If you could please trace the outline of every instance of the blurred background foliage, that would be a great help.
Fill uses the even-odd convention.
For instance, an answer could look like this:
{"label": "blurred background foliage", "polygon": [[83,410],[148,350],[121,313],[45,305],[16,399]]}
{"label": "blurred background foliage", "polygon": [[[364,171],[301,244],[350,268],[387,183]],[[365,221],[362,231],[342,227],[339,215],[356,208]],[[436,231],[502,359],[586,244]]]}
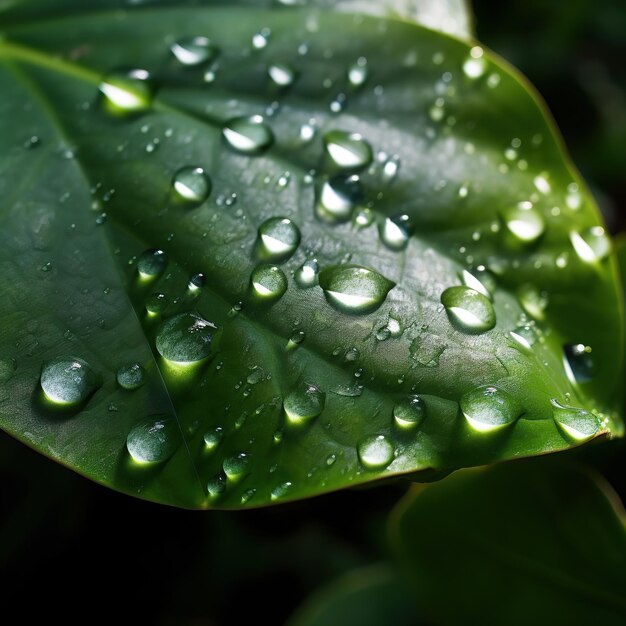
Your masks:
{"label": "blurred background foliage", "polygon": [[[97,619],[164,625],[238,626],[262,619],[266,624],[283,624],[302,602],[319,588],[339,577],[354,591],[357,606],[362,596],[353,571],[360,570],[371,576],[371,566],[391,558],[385,518],[408,486],[403,482],[343,492],[295,504],[249,512],[213,512],[206,514],[177,510],[129,498],[93,484],[0,435],[0,586],[5,616],[16,610],[22,621],[57,618],[67,623]],[[540,0],[510,0],[506,2],[474,0],[478,39],[517,66],[541,92],[559,125],[575,162],[589,182],[613,233],[626,229],[626,64],[626,3],[622,0],[574,0],[551,3]],[[626,487],[623,469],[624,444],[616,442],[591,446],[581,455],[603,472],[624,500]],[[81,603],[91,607],[89,616],[78,607]],[[370,624],[361,616],[359,626]]]}

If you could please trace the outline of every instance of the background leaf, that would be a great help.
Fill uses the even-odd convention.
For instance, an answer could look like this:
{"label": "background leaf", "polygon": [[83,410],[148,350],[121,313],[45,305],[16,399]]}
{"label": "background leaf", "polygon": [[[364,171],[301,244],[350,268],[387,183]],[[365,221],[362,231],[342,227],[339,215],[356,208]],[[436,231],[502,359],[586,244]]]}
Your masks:
{"label": "background leaf", "polygon": [[626,616],[626,603],[623,592],[626,581],[626,537],[622,506],[603,482],[579,468],[534,459],[530,461],[503,464],[490,469],[461,472],[410,496],[398,508],[394,525],[397,553],[410,572],[418,604],[440,624],[474,623],[523,625],[539,619],[543,622],[583,625],[599,620],[604,624],[622,624]]}
{"label": "background leaf", "polygon": [[[268,10],[214,3],[206,7],[159,4],[108,11],[104,2],[75,15],[59,4],[40,22],[25,13],[7,13],[0,51],[4,158],[1,183],[5,240],[2,252],[3,383],[0,419],[5,430],[98,481],[144,497],[191,507],[257,506],[401,474],[452,468],[563,449],[588,436],[622,432],[613,410],[620,394],[620,304],[611,260],[593,203],[567,161],[542,110],[519,79],[485,51],[412,24],[296,7]],[[217,326],[210,360],[181,370],[153,350],[163,320],[195,311]],[[367,314],[347,315],[330,288],[299,288],[293,276],[314,257],[322,268],[359,265],[377,272]],[[292,219],[303,239],[291,257],[275,259],[289,287],[283,296],[263,304],[251,292],[256,264],[267,261],[258,228],[277,217]],[[38,380],[44,363],[70,355],[88,363],[102,382],[75,410],[60,412],[43,400]],[[235,118],[263,114],[269,127],[255,126],[260,155],[238,154],[222,135],[237,137]],[[182,206],[171,187],[202,167],[211,178],[196,206]],[[593,366],[568,378],[563,363],[563,344],[591,346]],[[488,317],[481,328],[463,318],[443,293],[463,294],[462,279],[488,295],[472,296],[466,314]],[[170,49],[193,33],[211,38],[196,67]],[[128,434],[134,440],[154,437],[158,463],[138,466],[127,453]],[[145,368],[147,382],[134,392],[119,387],[114,373],[133,363]],[[567,406],[592,429],[564,429],[552,400]],[[147,68],[154,83],[115,75],[102,85],[103,76],[120,67]],[[168,304],[156,316],[145,313],[160,306],[153,293],[166,294]],[[153,248],[166,251],[166,269],[148,253]],[[490,292],[462,271],[469,268],[491,288]],[[332,275],[324,285],[341,285],[342,275]],[[154,278],[137,275],[146,262]],[[97,91],[99,84],[123,115]]]}

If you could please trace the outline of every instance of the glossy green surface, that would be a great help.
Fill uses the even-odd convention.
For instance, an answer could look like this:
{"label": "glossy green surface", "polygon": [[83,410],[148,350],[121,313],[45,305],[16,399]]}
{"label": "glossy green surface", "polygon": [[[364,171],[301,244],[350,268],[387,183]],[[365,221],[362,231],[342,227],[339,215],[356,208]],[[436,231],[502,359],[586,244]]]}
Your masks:
{"label": "glossy green surface", "polygon": [[[592,435],[620,434],[623,427],[614,412],[621,390],[621,308],[611,255],[607,254],[597,211],[534,96],[513,72],[484,50],[405,21],[263,2],[156,3],[136,6],[102,0],[91,4],[21,2],[0,12],[0,155],[1,239],[0,426],[23,441],[101,483],[154,500],[191,508],[263,506],[397,475],[453,468],[560,450],[581,442],[554,422],[555,404],[594,413]],[[60,358],[83,360],[103,382],[79,407],[59,407],[42,397],[39,380],[42,364]],[[441,304],[444,290],[464,284],[481,292],[480,309],[464,304],[452,313]],[[464,416],[458,402],[479,389],[485,398],[505,399],[507,420],[494,417],[489,405]],[[168,451],[156,462],[136,463],[126,447],[130,432],[154,438],[138,447]],[[116,371],[132,362],[145,369],[144,384],[130,391],[116,383]],[[292,403],[307,419],[289,419],[282,402],[312,387],[325,401]],[[420,420],[396,420],[393,413],[417,394],[420,398]],[[581,346],[580,358],[592,361],[564,367],[563,345]],[[292,220],[300,236],[264,227],[273,218]],[[294,80],[279,85],[268,69],[289,66]],[[293,277],[304,264],[320,270],[321,287],[312,268],[303,282]],[[342,139],[331,155],[323,138],[333,131]],[[138,272],[138,258],[155,260],[154,251],[164,251],[146,272]],[[367,72],[357,85],[349,70],[356,65]],[[193,58],[179,52],[192,41]],[[476,320],[488,311],[489,325]]]}

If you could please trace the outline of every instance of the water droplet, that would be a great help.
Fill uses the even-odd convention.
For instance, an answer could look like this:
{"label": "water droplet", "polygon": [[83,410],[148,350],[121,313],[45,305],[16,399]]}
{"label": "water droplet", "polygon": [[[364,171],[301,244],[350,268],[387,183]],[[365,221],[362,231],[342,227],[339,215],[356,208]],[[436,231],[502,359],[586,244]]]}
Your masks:
{"label": "water droplet", "polygon": [[294,222],[287,218],[275,217],[267,220],[259,227],[258,233],[262,248],[262,256],[265,260],[282,261],[286,260],[293,255],[299,245],[301,237],[299,229]]}
{"label": "water droplet", "polygon": [[380,435],[374,435],[364,438],[358,445],[357,450],[360,463],[365,467],[369,469],[382,469],[388,466],[393,459],[394,451],[393,444],[382,434]]}
{"label": "water droplet", "polygon": [[604,229],[598,225],[587,229],[581,232],[572,231],[570,234],[570,240],[576,253],[581,260],[586,263],[595,263],[600,261],[607,257],[611,250],[611,242]]}
{"label": "water droplet", "polygon": [[275,501],[284,498],[288,493],[293,484],[289,481],[285,481],[272,489],[270,496],[272,501]]}
{"label": "water droplet", "polygon": [[358,133],[351,133],[335,130],[325,134],[323,139],[326,153],[330,163],[335,169],[355,171],[360,170],[368,166],[372,161],[373,156],[370,144]]}
{"label": "water droplet", "polygon": [[60,357],[43,363],[40,379],[41,387],[47,399],[57,404],[75,406],[85,401],[95,390],[100,382],[99,378],[84,360],[73,357]]}
{"label": "water droplet", "polygon": [[327,456],[326,460],[326,464],[328,467],[333,466],[337,459],[337,455],[333,454],[331,454]]}
{"label": "water droplet", "polygon": [[592,348],[583,344],[564,345],[564,366],[569,380],[573,383],[583,383],[588,382],[593,378],[596,368],[592,355]]}
{"label": "water droplet", "polygon": [[266,375],[264,370],[258,366],[252,366],[251,370],[246,379],[246,382],[251,385],[257,384],[266,379]]}
{"label": "water droplet", "polygon": [[518,241],[525,244],[531,243],[537,240],[543,233],[545,229],[545,221],[541,214],[528,203],[520,203],[520,205],[502,211],[502,217],[504,225],[510,234]]}
{"label": "water droplet", "polygon": [[491,289],[495,286],[495,282],[490,274],[485,270],[481,272],[476,272],[478,276],[467,270],[463,270],[460,274],[460,279],[465,286],[483,295],[491,300],[493,300],[490,289]]}
{"label": "water droplet", "polygon": [[156,348],[163,358],[175,363],[186,364],[204,359],[209,356],[211,349],[211,343],[216,327],[196,313],[187,312],[178,314],[167,320],[161,325],[156,338]]}
{"label": "water droplet", "polygon": [[191,275],[189,279],[187,287],[190,292],[196,292],[201,289],[205,285],[206,281],[206,277],[201,273],[196,273]]}
{"label": "water droplet", "polygon": [[350,66],[348,70],[348,80],[351,86],[357,88],[362,86],[367,80],[369,73],[367,66],[367,61],[365,57],[360,57],[357,62]]}
{"label": "water droplet", "polygon": [[145,382],[146,373],[144,368],[138,363],[133,363],[122,366],[117,370],[116,377],[117,382],[123,389],[130,390],[136,389],[142,386]]}
{"label": "water droplet", "polygon": [[248,503],[255,495],[257,490],[255,488],[252,488],[245,490],[242,495],[240,501],[242,505],[244,505]]}
{"label": "water droplet", "polygon": [[117,116],[132,114],[144,111],[150,108],[153,96],[153,86],[148,72],[141,69],[134,69],[127,72],[113,72],[104,79],[98,87],[103,95],[103,107],[107,112]]}
{"label": "water droplet", "polygon": [[326,394],[318,389],[315,385],[304,382],[299,385],[286,396],[283,403],[283,407],[286,415],[289,421],[294,424],[300,424],[311,420],[319,416],[323,411],[325,404]]}
{"label": "water droplet", "polygon": [[147,312],[154,315],[162,313],[165,309],[168,303],[166,294],[161,293],[154,293],[147,299],[145,304]]}
{"label": "water droplet", "polygon": [[223,470],[229,480],[237,480],[249,473],[251,461],[248,454],[240,452],[226,458],[223,462]]}
{"label": "water droplet", "polygon": [[271,32],[269,28],[264,28],[259,32],[254,34],[252,40],[252,44],[255,49],[259,50],[264,48],[267,46],[269,38]]}
{"label": "water droplet", "polygon": [[188,166],[180,169],[175,173],[172,182],[172,187],[178,200],[185,204],[196,206],[202,203],[209,197],[212,187],[212,183],[210,178],[203,168],[199,167]]}
{"label": "water droplet", "polygon": [[492,329],[496,323],[496,316],[490,300],[482,294],[466,286],[454,286],[445,290],[441,297],[441,301],[445,308],[451,323],[459,330],[466,333],[482,333]]}
{"label": "water droplet", "polygon": [[356,265],[334,265],[323,269],[319,275],[319,282],[329,303],[342,312],[357,314],[369,313],[379,308],[384,301],[389,291],[394,287],[395,283],[387,279],[374,270]]}
{"label": "water droplet", "polygon": [[578,442],[582,442],[590,439],[600,431],[600,422],[595,415],[583,409],[564,406],[554,399],[551,401],[553,408],[553,417],[558,427],[568,439]]}
{"label": "water droplet", "polygon": [[222,440],[224,436],[223,428],[219,427],[216,427],[206,431],[203,436],[204,441],[207,451],[213,451],[218,447]]}
{"label": "water droplet", "polygon": [[389,248],[396,251],[403,250],[407,245],[410,238],[409,221],[408,215],[398,215],[400,216],[387,217],[380,225],[379,231],[380,237],[384,244]]}
{"label": "water droplet", "polygon": [[548,304],[548,298],[547,293],[539,291],[537,288],[530,284],[519,286],[517,293],[520,303],[526,313],[535,319],[540,320],[544,318],[546,309]]}
{"label": "water droplet", "polygon": [[225,492],[226,488],[226,479],[224,475],[219,474],[214,477],[208,480],[206,487],[208,495],[211,499],[216,499]]}
{"label": "water droplet", "polygon": [[482,48],[475,46],[470,50],[470,54],[463,63],[463,70],[466,76],[471,79],[476,79],[483,75],[487,68],[487,63],[483,56],[483,52]]}
{"label": "water droplet", "polygon": [[319,265],[316,259],[309,259],[302,264],[294,273],[294,280],[299,287],[304,289],[314,287],[318,282]]}
{"label": "water droplet", "polygon": [[255,268],[251,275],[251,284],[254,294],[265,300],[276,300],[283,296],[288,287],[288,281],[283,271],[276,266],[260,265]]}
{"label": "water droplet", "polygon": [[293,84],[297,76],[296,71],[290,65],[284,64],[273,64],[268,69],[268,73],[272,81],[279,87],[286,87]]}
{"label": "water droplet", "polygon": [[326,221],[337,223],[348,221],[354,208],[364,198],[363,188],[359,178],[355,176],[343,177],[345,176],[335,176],[323,182],[319,191],[316,206],[316,212],[317,216]]}
{"label": "water droplet", "polygon": [[460,398],[460,408],[472,429],[479,432],[492,432],[505,427],[513,423],[519,418],[523,411],[516,399],[507,392],[491,386],[483,386],[466,393]]}
{"label": "water droplet", "polygon": [[164,462],[172,456],[181,443],[181,437],[179,429],[174,419],[166,415],[158,415],[151,417],[137,425],[128,434],[126,443],[127,449],[133,460],[139,464],[148,464]]}
{"label": "water droplet", "polygon": [[382,179],[385,184],[390,184],[397,176],[400,166],[400,159],[398,155],[395,155],[390,157],[384,162],[382,170]]}
{"label": "water droplet", "polygon": [[532,347],[536,341],[536,335],[534,330],[529,324],[524,326],[519,326],[509,333],[510,337],[520,346],[525,350],[528,351],[532,350]]}
{"label": "water droplet", "polygon": [[420,396],[416,395],[411,395],[394,405],[393,412],[393,416],[396,423],[400,428],[406,429],[418,427],[423,421],[426,415],[426,405]]}
{"label": "water droplet", "polygon": [[274,138],[273,133],[269,126],[264,121],[262,116],[255,115],[248,117],[238,117],[230,120],[223,129],[223,135],[229,145],[235,150],[241,153],[251,155],[260,153],[269,148],[273,142]]}
{"label": "water droplet", "polygon": [[140,256],[137,262],[137,270],[140,276],[145,279],[155,278],[163,272],[167,264],[167,256],[161,249],[151,249],[143,252]]}
{"label": "water droplet", "polygon": [[209,62],[217,55],[217,48],[213,46],[208,38],[200,36],[181,39],[173,44],[170,49],[178,61],[185,66],[194,66]]}

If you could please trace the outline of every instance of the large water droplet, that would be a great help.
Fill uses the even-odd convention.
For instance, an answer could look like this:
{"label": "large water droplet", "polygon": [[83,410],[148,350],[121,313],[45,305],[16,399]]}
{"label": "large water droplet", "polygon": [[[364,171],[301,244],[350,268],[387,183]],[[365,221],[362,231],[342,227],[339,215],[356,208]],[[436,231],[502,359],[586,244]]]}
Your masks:
{"label": "large water droplet", "polygon": [[564,345],[564,365],[567,375],[571,382],[576,383],[584,383],[590,381],[595,374],[596,366],[592,356],[592,348],[583,344]]}
{"label": "large water droplet", "polygon": [[495,287],[495,282],[492,276],[483,268],[481,272],[475,271],[474,273],[464,269],[460,274],[460,278],[465,286],[478,292],[486,297],[490,300],[494,300],[490,291]]}
{"label": "large water droplet", "polygon": [[208,496],[212,499],[216,499],[225,492],[227,484],[225,475],[219,474],[209,479],[206,486]]}
{"label": "large water droplet", "polygon": [[161,249],[151,249],[143,252],[140,256],[137,262],[137,270],[141,277],[145,279],[155,278],[163,272],[167,264],[167,256]]}
{"label": "large water droplet", "polygon": [[209,356],[211,349],[211,343],[216,327],[196,313],[187,312],[178,314],[164,322],[158,332],[156,339],[156,347],[158,351],[165,359],[176,363],[185,364],[201,360]]}
{"label": "large water droplet", "polygon": [[393,412],[394,420],[400,428],[408,429],[418,427],[423,421],[426,415],[426,405],[420,396],[416,395],[411,395],[394,405]]}
{"label": "large water droplet", "polygon": [[217,55],[217,49],[211,43],[207,37],[199,36],[181,39],[172,44],[170,49],[178,61],[182,64],[188,66],[194,66],[209,62]]}
{"label": "large water droplet", "polygon": [[144,384],[146,376],[145,369],[138,363],[131,363],[120,367],[117,371],[116,376],[117,383],[124,389],[131,390],[139,388]]}
{"label": "large water droplet", "polygon": [[294,273],[294,280],[299,287],[304,289],[314,287],[318,282],[319,265],[316,259],[309,259],[302,264]]}
{"label": "large water droplet", "polygon": [[237,480],[249,473],[251,461],[248,454],[241,452],[227,457],[223,462],[223,471],[230,480]]}
{"label": "large water droplet", "polygon": [[595,226],[580,232],[572,231],[570,234],[570,240],[578,257],[585,263],[595,263],[600,261],[607,257],[611,250],[611,242],[604,229],[599,226]]}
{"label": "large water droplet", "polygon": [[175,174],[172,181],[172,188],[178,200],[184,204],[196,206],[202,203],[208,198],[212,188],[212,183],[210,178],[203,168],[198,167],[189,166],[179,169]]}
{"label": "large water droplet", "polygon": [[306,382],[300,384],[285,397],[283,404],[284,410],[287,417],[290,422],[296,424],[307,422],[319,416],[323,411],[325,404],[326,394],[318,389],[315,385]]}
{"label": "large water droplet", "polygon": [[292,85],[297,77],[297,73],[290,65],[284,64],[273,64],[268,69],[268,74],[273,82],[280,87],[286,87]]}
{"label": "large water droplet", "polygon": [[265,300],[276,300],[283,296],[288,287],[288,281],[283,271],[279,268],[275,266],[260,265],[253,270],[251,277],[251,284],[253,292],[255,295]]}
{"label": "large water droplet", "polygon": [[262,152],[272,145],[274,138],[273,133],[269,126],[264,122],[262,116],[256,115],[248,117],[238,117],[230,120],[224,127],[222,132],[227,142],[232,148],[241,153],[250,155]]}
{"label": "large water droplet", "polygon": [[331,166],[336,169],[353,171],[360,170],[366,167],[371,163],[373,156],[370,144],[358,133],[350,133],[342,131],[332,131],[324,134],[324,144],[327,157]]}
{"label": "large water droplet", "polygon": [[126,444],[128,452],[136,463],[145,464],[160,463],[170,458],[181,444],[181,437],[179,429],[174,419],[166,415],[158,415],[151,417],[137,425],[128,433]]}
{"label": "large water droplet", "polygon": [[389,291],[394,287],[395,283],[387,279],[377,272],[371,269],[356,265],[334,265],[323,269],[319,275],[319,282],[329,303],[342,312],[356,314],[364,314],[378,309],[384,301]]}
{"label": "large water droplet", "polygon": [[557,425],[567,438],[574,441],[582,442],[592,438],[600,429],[600,421],[595,415],[583,409],[565,406],[553,399],[551,402],[553,406],[553,416]]}
{"label": "large water droplet", "polygon": [[99,378],[84,360],[74,357],[60,357],[44,363],[41,373],[40,382],[43,391],[47,399],[57,404],[75,406],[85,401],[95,390],[100,382]]}
{"label": "large water droplet", "polygon": [[98,87],[104,96],[103,101],[103,106],[106,111],[115,115],[126,115],[141,112],[150,108],[153,96],[153,86],[150,80],[149,74],[146,70],[134,69],[126,72],[114,72],[105,77]]}
{"label": "large water droplet", "polygon": [[394,448],[391,442],[382,434],[380,435],[374,435],[364,438],[358,445],[357,450],[360,463],[365,467],[369,469],[382,469],[388,466],[393,459],[394,453]]}
{"label": "large water droplet", "polygon": [[410,238],[409,216],[405,215],[388,217],[380,224],[379,231],[380,237],[383,243],[389,248],[396,251],[403,250],[407,245]]}
{"label": "large water droplet", "polygon": [[507,392],[491,386],[483,386],[466,393],[460,398],[460,408],[471,428],[479,432],[493,432],[509,425],[516,421],[523,411],[516,399]]}
{"label": "large water droplet", "polygon": [[545,221],[541,214],[528,203],[521,203],[520,205],[503,210],[502,215],[503,223],[510,234],[520,243],[527,244],[534,242],[542,235],[545,229]]}
{"label": "large water droplet", "polygon": [[321,186],[318,190],[316,206],[316,212],[317,216],[326,221],[337,223],[348,221],[355,206],[363,200],[364,194],[362,184],[357,176],[335,176],[323,182]]}
{"label": "large water droplet", "polygon": [[486,332],[494,327],[496,323],[496,316],[490,300],[482,294],[466,286],[454,286],[445,290],[441,297],[441,301],[453,326],[462,332],[474,334]]}
{"label": "large water droplet", "polygon": [[296,250],[300,242],[301,237],[299,229],[294,222],[287,218],[276,217],[266,220],[259,228],[258,233],[262,249],[262,257],[266,260],[283,261],[289,258]]}

